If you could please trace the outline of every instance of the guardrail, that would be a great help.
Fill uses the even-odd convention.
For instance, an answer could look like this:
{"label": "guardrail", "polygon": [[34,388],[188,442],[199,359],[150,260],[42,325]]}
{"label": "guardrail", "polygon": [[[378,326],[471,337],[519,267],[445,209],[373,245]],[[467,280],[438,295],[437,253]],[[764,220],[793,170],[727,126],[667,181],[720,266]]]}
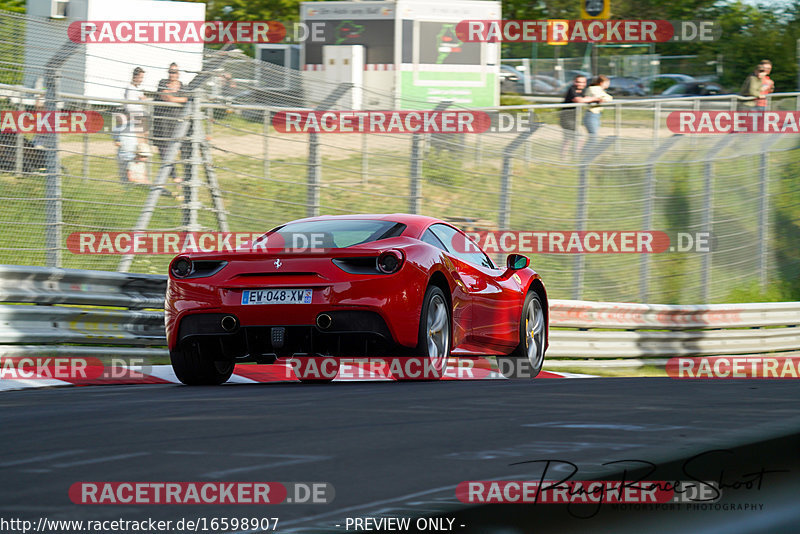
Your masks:
{"label": "guardrail", "polygon": [[165,356],[166,349],[156,347],[165,345],[164,316],[163,311],[166,277],[162,276],[82,270],[0,265],[0,355],[55,354],[87,355]]}
{"label": "guardrail", "polygon": [[551,301],[551,332],[548,358],[665,358],[675,356],[701,356],[739,354],[752,354],[800,349],[800,302],[785,302],[742,304],[689,305],[665,305],[593,302],[566,300]]}
{"label": "guardrail", "polygon": [[[0,265],[0,355],[49,354],[144,356],[165,356],[163,302],[166,284],[165,276],[36,267]],[[664,305],[553,300],[550,304],[551,337],[548,357],[571,359],[655,358],[765,353],[800,349],[800,302],[704,305]]]}

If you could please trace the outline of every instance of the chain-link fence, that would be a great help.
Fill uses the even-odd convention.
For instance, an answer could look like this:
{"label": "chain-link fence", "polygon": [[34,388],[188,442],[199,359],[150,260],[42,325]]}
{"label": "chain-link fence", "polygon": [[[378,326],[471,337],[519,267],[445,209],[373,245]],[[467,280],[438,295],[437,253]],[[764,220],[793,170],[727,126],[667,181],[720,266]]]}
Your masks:
{"label": "chain-link fence", "polygon": [[[205,50],[201,68],[190,73],[177,102],[123,100],[125,82],[106,80],[118,89],[119,99],[61,90],[61,81],[78,75],[69,68],[72,56],[57,55],[64,67],[42,60],[42,88],[22,87],[26,64],[10,52],[16,35],[1,33],[12,26],[0,24],[0,67],[7,81],[2,86],[2,110],[70,108],[102,112],[107,121],[103,131],[89,134],[27,136],[0,133],[0,263],[163,273],[171,257],[163,255],[74,254],[66,244],[71,235],[81,232],[196,230],[262,232],[291,219],[320,214],[413,212],[442,218],[469,229],[500,229],[542,231],[665,231],[676,241],[679,235],[710,234],[711,252],[673,250],[657,254],[535,254],[532,260],[554,298],[663,303],[721,302],[799,275],[800,146],[793,135],[674,136],[665,125],[670,109],[731,109],[736,98],[671,101],[615,102],[604,110],[599,139],[589,142],[580,133],[581,112],[574,132],[559,127],[560,104],[501,109],[530,116],[533,128],[506,133],[458,134],[283,134],[272,126],[273,115],[287,109],[347,109],[349,88],[308,74],[261,63],[230,50]],[[147,130],[141,133],[106,131],[112,113],[129,104],[145,106]],[[363,101],[388,110],[394,95],[366,90]],[[771,109],[798,109],[798,95],[774,95]],[[47,24],[2,14],[3,21]],[[162,45],[152,53],[165,54]]]}
{"label": "chain-link fence", "polygon": [[[620,96],[639,97],[659,94],[676,84],[696,81],[702,83],[720,80],[723,74],[723,58],[720,54],[713,60],[706,60],[697,55],[679,55],[669,56],[647,53],[611,54],[605,52],[597,57],[594,65],[590,56],[567,58],[510,58],[502,60],[502,64],[513,67],[523,74],[530,78],[525,85],[525,76],[517,85],[507,84],[503,87],[504,93],[533,94],[538,96],[563,95],[568,84],[579,74],[590,76],[596,67],[596,73],[612,77],[612,86],[610,90]],[[505,71],[506,76],[515,74],[510,71]]]}

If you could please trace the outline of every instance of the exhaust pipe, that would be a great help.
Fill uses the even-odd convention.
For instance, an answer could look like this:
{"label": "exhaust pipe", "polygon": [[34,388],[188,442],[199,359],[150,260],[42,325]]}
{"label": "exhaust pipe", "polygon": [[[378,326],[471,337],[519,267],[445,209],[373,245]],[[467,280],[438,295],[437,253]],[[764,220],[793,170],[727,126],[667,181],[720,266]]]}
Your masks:
{"label": "exhaust pipe", "polygon": [[232,332],[237,328],[238,324],[238,320],[234,316],[230,315],[225,315],[221,320],[220,324],[223,330],[227,332]]}
{"label": "exhaust pipe", "polygon": [[316,321],[318,327],[323,330],[327,330],[332,325],[332,320],[331,316],[325,313],[322,313],[317,316]]}

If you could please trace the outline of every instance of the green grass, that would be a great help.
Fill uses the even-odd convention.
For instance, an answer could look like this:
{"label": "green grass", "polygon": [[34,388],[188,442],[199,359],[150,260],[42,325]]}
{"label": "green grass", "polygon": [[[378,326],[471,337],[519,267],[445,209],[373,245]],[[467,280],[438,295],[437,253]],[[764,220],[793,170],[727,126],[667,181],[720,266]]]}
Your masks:
{"label": "green grass", "polygon": [[587,374],[605,377],[666,377],[668,376],[664,368],[659,366],[647,365],[640,367],[632,367],[628,368],[612,367],[581,366],[577,361],[574,366],[564,367],[560,366],[548,368],[548,360],[546,357],[544,364],[544,371],[561,372]]}
{"label": "green grass", "polygon": [[[734,142],[714,164],[713,216],[717,238],[711,266],[712,302],[800,299],[800,252],[796,245],[800,240],[800,185],[795,176],[800,154],[792,145],[769,156],[770,192],[770,285],[763,290],[756,281],[759,226],[758,155],[743,155],[744,147]],[[700,283],[702,254],[666,253],[646,255],[606,254],[573,255],[563,254],[538,254],[531,260],[546,282],[551,298],[572,298],[573,269],[582,261],[585,267],[581,299],[684,303],[702,302]],[[306,216],[308,196],[305,144],[294,156],[271,159],[267,176],[261,158],[229,154],[214,157],[231,231],[262,232],[285,221]],[[496,229],[501,185],[501,160],[489,152],[503,145],[483,137],[484,154],[478,163],[473,137],[442,145],[434,143],[426,154],[422,172],[422,212],[436,217],[476,220]],[[336,158],[323,160],[319,193],[320,213],[408,212],[409,208],[409,157],[405,148],[375,151],[370,155],[367,175],[363,177],[361,155],[345,151]],[[151,188],[119,183],[115,157],[89,156],[88,180],[83,178],[83,155],[61,157],[68,174],[63,179],[63,237],[77,231],[133,230]],[[521,148],[513,159],[510,227],[519,230],[577,230],[579,173],[574,163],[532,153],[529,164]],[[609,148],[587,172],[587,230],[644,230],[647,150],[640,155],[625,153],[625,166],[616,165],[618,156]],[[655,166],[655,195],[651,229],[699,231],[704,207],[703,184],[706,169],[702,161],[711,145],[685,141],[683,147],[662,157],[664,164]],[[3,205],[0,221],[8,229],[0,234],[0,264],[44,265],[45,176],[36,174],[19,177],[0,173],[0,195]],[[169,195],[160,196],[148,229],[180,229],[182,222],[181,186],[168,182]],[[117,270],[119,256],[78,255],[63,251],[63,267]],[[171,257],[165,256],[135,256],[131,271],[163,274]],[[203,186],[198,197],[205,208],[199,212],[199,224],[206,229],[218,229],[208,190]],[[649,264],[648,293],[640,293],[639,274],[645,262]],[[97,134],[91,141],[109,143],[108,137]],[[239,117],[225,117],[234,125]]]}

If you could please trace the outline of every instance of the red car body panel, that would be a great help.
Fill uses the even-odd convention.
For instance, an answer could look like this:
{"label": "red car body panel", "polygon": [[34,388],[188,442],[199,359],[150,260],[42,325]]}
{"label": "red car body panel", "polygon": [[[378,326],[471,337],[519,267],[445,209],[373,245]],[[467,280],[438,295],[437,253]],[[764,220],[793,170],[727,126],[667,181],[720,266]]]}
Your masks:
{"label": "red car body panel", "polygon": [[[170,272],[165,302],[165,317],[168,345],[171,351],[177,346],[180,321],[193,314],[220,313],[236,315],[242,327],[276,325],[315,325],[317,314],[339,310],[363,310],[377,313],[384,320],[395,343],[408,349],[417,346],[420,318],[425,291],[434,276],[448,285],[453,313],[452,349],[453,355],[480,354],[509,354],[519,343],[519,323],[524,296],[533,283],[543,299],[546,314],[546,295],[539,276],[530,268],[515,270],[491,269],[473,264],[420,240],[423,233],[433,224],[450,224],[430,217],[402,214],[389,215],[360,215],[315,217],[292,222],[343,219],[387,220],[407,225],[401,235],[350,247],[300,253],[284,251],[180,254],[188,259],[226,261],[227,265],[212,275],[200,278],[177,278]],[[405,260],[399,271],[393,274],[355,274],[346,272],[332,262],[333,258],[375,256],[386,250],[401,250]],[[242,305],[242,291],[265,288],[312,288],[313,294],[311,304]],[[275,268],[276,260],[280,260],[280,268]]]}

